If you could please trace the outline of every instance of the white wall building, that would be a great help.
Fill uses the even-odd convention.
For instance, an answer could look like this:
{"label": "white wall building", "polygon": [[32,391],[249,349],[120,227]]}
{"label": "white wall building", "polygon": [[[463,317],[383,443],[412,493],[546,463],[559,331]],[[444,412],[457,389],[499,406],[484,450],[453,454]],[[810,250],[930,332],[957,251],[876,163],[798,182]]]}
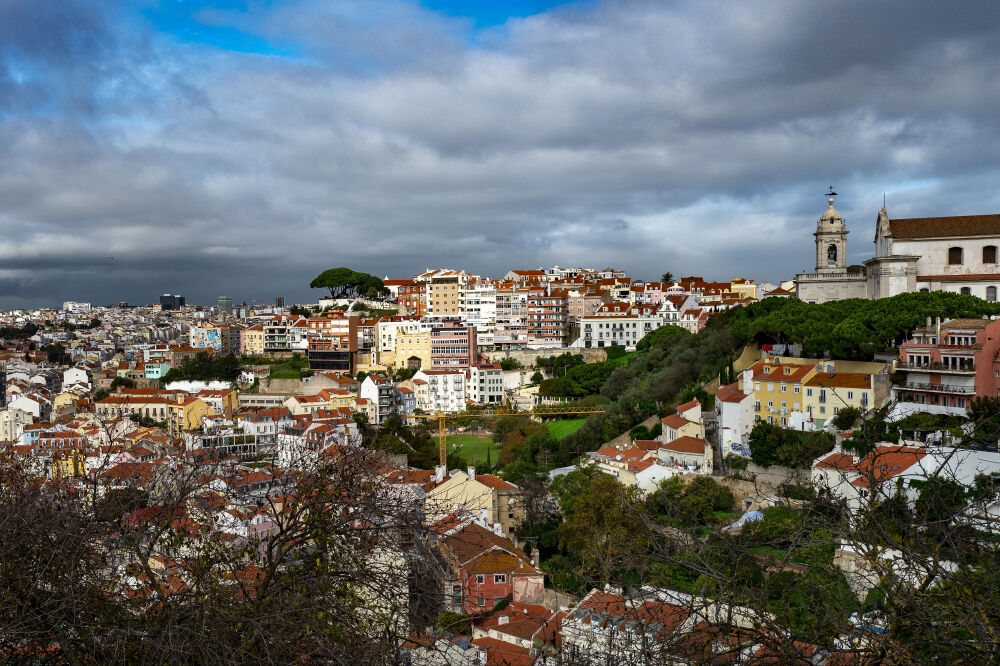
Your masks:
{"label": "white wall building", "polygon": [[413,376],[413,380],[422,379],[427,385],[426,406],[418,404],[420,408],[426,411],[464,411],[466,407],[466,374],[464,369],[443,370],[420,370]]}

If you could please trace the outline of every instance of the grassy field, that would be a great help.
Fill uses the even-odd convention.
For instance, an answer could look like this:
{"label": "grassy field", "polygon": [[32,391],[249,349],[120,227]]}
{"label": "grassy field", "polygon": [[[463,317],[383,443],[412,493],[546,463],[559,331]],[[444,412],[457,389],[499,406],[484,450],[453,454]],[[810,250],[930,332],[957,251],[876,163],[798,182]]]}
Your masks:
{"label": "grassy field", "polygon": [[545,425],[553,437],[558,440],[566,436],[575,432],[583,426],[587,418],[579,418],[577,419],[571,419],[546,422]]}
{"label": "grassy field", "polygon": [[457,444],[459,453],[469,464],[476,465],[486,462],[487,448],[491,449],[490,460],[494,465],[497,461],[497,455],[500,447],[493,442],[491,438],[464,434],[462,435],[449,435],[447,439],[449,450],[451,450],[452,446]]}

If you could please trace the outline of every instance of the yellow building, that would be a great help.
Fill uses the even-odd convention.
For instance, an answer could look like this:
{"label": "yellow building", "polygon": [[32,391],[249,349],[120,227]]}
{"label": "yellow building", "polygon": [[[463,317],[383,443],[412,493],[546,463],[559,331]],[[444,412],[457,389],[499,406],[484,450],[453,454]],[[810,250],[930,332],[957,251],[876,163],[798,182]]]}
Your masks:
{"label": "yellow building", "polygon": [[804,413],[804,384],[817,373],[817,364],[783,363],[774,358],[756,363],[752,366],[753,376],[754,400],[753,412],[756,419],[787,427],[794,413]]}
{"label": "yellow building", "polygon": [[806,412],[814,419],[818,427],[822,427],[826,419],[834,417],[844,407],[854,407],[864,412],[882,405],[889,398],[890,386],[888,375],[839,372],[837,373],[816,373],[804,383],[804,403]]}
{"label": "yellow building", "polygon": [[180,398],[175,402],[170,403],[167,407],[168,411],[168,427],[171,433],[177,435],[184,431],[197,430],[201,428],[205,416],[215,414],[206,402],[198,398],[184,396]]}
{"label": "yellow building", "polygon": [[736,293],[742,298],[756,300],[758,297],[757,286],[753,280],[742,278],[734,278],[731,282],[731,290]]}
{"label": "yellow building", "polygon": [[262,325],[256,325],[245,329],[241,333],[241,353],[245,355],[262,355],[264,352],[264,330]]}
{"label": "yellow building", "polygon": [[76,450],[62,458],[53,458],[52,463],[52,474],[53,478],[70,478],[85,477],[87,474],[87,468],[85,458]]}
{"label": "yellow building", "polygon": [[327,389],[321,392],[329,395],[329,409],[349,408],[353,410],[356,407],[357,393],[343,389]]}
{"label": "yellow building", "polygon": [[431,367],[431,335],[429,331],[419,333],[401,333],[397,335],[394,357],[394,366],[398,368],[408,367],[412,359],[420,359],[420,368],[427,369]]}

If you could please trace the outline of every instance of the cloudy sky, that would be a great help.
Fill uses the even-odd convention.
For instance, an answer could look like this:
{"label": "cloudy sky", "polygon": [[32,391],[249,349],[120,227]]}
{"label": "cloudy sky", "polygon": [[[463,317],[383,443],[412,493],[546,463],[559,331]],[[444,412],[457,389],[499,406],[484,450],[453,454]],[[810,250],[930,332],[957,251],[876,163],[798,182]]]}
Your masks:
{"label": "cloudy sky", "polygon": [[830,183],[839,191],[838,207],[848,220],[851,261],[869,257],[875,217],[885,193],[891,217],[1000,212],[1000,3],[772,0],[767,2],[470,0],[219,0],[207,3],[172,0],[0,0],[0,308],[54,304],[66,299],[147,303],[167,290],[204,304],[224,293],[239,301],[317,298],[307,285],[318,271],[338,265],[401,278],[431,267],[454,267],[488,275],[540,265],[618,266],[638,278],[655,278],[665,271],[720,279],[738,275],[774,281],[812,267],[812,234]]}

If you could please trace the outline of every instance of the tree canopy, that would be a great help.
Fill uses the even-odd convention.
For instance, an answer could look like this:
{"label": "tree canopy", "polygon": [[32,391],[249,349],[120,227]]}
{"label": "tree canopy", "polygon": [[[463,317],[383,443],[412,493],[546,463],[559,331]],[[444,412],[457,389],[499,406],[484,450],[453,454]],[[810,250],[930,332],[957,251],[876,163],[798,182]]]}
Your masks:
{"label": "tree canopy", "polygon": [[355,271],[345,267],[338,267],[324,271],[311,281],[310,288],[324,288],[329,290],[331,298],[353,298],[362,297],[373,298],[384,295],[386,291],[383,281],[378,277],[365,273]]}

